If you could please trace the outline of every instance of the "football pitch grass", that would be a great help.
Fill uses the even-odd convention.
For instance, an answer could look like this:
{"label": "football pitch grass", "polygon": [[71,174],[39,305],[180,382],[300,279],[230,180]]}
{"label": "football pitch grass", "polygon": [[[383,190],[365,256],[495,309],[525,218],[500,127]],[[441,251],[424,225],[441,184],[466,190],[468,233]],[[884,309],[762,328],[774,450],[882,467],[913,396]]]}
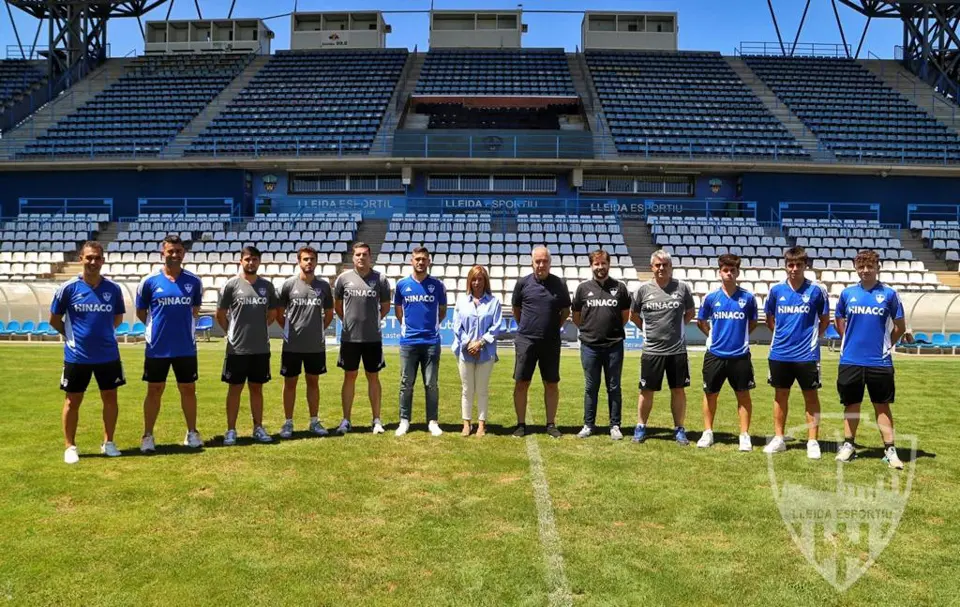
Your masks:
{"label": "football pitch grass", "polygon": [[[398,440],[392,433],[397,421],[398,353],[391,349],[383,372],[385,436],[372,436],[364,379],[358,380],[353,434],[317,440],[305,434],[307,412],[301,383],[295,440],[222,448],[225,386],[219,382],[223,343],[200,345],[199,428],[208,444],[201,453],[177,446],[185,432],[172,373],[156,432],[158,454],[146,457],[137,450],[142,429],[142,344],[121,347],[129,384],[120,390],[120,416],[116,440],[124,457],[109,460],[98,455],[101,433],[99,395],[91,389],[80,412],[79,465],[63,465],[59,380],[61,345],[0,344],[3,385],[0,395],[0,603],[23,605],[335,604],[340,605],[777,605],[950,605],[960,601],[960,473],[957,431],[960,359],[898,356],[895,416],[898,433],[917,436],[916,466],[894,474],[880,463],[876,429],[864,427],[858,440],[871,450],[843,469],[844,482],[871,487],[897,473],[913,488],[888,546],[877,555],[863,532],[858,539],[842,532],[816,538],[819,555],[834,547],[861,560],[874,555],[877,561],[844,593],[827,583],[792,540],[771,489],[771,476],[830,492],[838,485],[833,443],[842,429],[835,389],[837,355],[824,351],[822,461],[808,461],[802,440],[769,461],[759,448],[772,430],[771,389],[765,385],[766,348],[753,348],[757,377],[752,454],[736,451],[736,414],[732,394],[724,387],[717,418],[718,445],[709,450],[679,447],[671,440],[668,395],[658,395],[651,420],[655,435],[640,446],[628,440],[635,420],[639,355],[629,353],[623,373],[625,441],[613,442],[607,437],[605,396],[602,391],[598,435],[582,441],[573,436],[582,423],[582,371],[575,350],[563,355],[559,422],[566,436],[553,441],[537,425],[534,438],[512,439],[512,351],[505,347],[491,383],[490,434],[482,439],[460,437],[459,376],[449,351],[442,358],[440,378],[442,438],[424,432],[422,385],[416,388],[414,432]],[[339,390],[342,377],[332,348],[321,384],[321,419],[329,429],[340,420]],[[700,353],[692,353],[687,426],[695,442],[701,428]],[[276,434],[282,422],[281,383],[277,375],[265,389],[266,428]],[[542,390],[535,382],[531,390],[530,421],[543,423]],[[795,390],[788,426],[803,424],[802,406]],[[249,438],[249,416],[245,394],[237,429]],[[278,368],[280,343],[274,341],[274,372]]]}

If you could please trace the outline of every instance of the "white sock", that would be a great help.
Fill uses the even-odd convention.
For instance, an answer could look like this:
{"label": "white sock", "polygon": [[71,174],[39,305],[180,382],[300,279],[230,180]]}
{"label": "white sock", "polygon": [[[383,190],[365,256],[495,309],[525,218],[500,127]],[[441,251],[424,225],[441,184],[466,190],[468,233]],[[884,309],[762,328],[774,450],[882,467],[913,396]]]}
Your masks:
{"label": "white sock", "polygon": [[316,416],[311,416],[310,419],[310,423],[313,424],[317,423],[318,421],[318,417]]}
{"label": "white sock", "polygon": [[292,418],[288,418],[287,417],[286,422],[291,424],[293,423],[293,419]]}
{"label": "white sock", "polygon": [[379,417],[373,419],[373,425],[382,425],[381,421]]}

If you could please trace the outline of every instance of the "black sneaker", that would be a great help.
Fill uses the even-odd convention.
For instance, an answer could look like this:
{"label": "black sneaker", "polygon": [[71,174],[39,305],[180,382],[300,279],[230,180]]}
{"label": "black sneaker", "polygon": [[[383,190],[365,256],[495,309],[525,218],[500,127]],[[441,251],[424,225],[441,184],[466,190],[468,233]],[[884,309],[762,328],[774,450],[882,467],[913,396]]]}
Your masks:
{"label": "black sneaker", "polygon": [[548,424],[546,427],[546,433],[553,438],[557,439],[561,437],[562,433],[558,429],[555,424]]}
{"label": "black sneaker", "polygon": [[523,438],[525,435],[525,424],[518,424],[512,434],[513,437],[519,438]]}

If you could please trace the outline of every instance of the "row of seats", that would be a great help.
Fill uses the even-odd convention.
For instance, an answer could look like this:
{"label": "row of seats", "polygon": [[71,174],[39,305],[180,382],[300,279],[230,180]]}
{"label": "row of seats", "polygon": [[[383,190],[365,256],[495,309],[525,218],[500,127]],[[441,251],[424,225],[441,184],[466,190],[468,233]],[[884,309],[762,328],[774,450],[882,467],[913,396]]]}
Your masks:
{"label": "row of seats", "polygon": [[431,49],[426,55],[414,93],[416,95],[445,95],[533,96],[537,97],[554,96],[573,97],[577,95],[569,68],[566,52],[562,49]]}
{"label": "row of seats", "polygon": [[22,157],[63,156],[156,155],[241,72],[253,56],[246,54],[154,55],[139,57],[129,66],[122,77],[26,146],[18,155]]}
{"label": "row of seats", "polygon": [[617,150],[622,154],[671,155],[679,154],[756,156],[763,157],[783,156],[806,157],[806,153],[784,126],[742,82],[733,70],[719,54],[709,53],[587,50],[586,60]]}
{"label": "row of seats", "polygon": [[375,49],[371,50],[307,51],[278,52],[187,149],[188,154],[249,155],[254,153],[270,155],[368,153],[379,128],[408,57],[407,49]]}
{"label": "row of seats", "polygon": [[42,63],[21,59],[5,59],[0,61],[0,113],[41,84],[45,79],[45,74],[42,70]]}

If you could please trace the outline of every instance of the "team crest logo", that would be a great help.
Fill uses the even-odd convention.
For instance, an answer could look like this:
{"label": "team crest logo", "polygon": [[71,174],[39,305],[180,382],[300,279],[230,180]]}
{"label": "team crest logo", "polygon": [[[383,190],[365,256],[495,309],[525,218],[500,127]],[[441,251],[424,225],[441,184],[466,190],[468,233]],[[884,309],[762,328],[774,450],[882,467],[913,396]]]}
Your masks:
{"label": "team crest logo", "polygon": [[266,296],[267,290],[265,287],[261,287],[257,289],[258,293],[262,296]]}
{"label": "team crest logo", "polygon": [[193,289],[193,285],[192,283],[188,283],[184,285],[184,290],[185,290],[187,294],[191,294]]}
{"label": "team crest logo", "polygon": [[434,285],[429,285],[426,289],[430,292],[429,293],[433,294],[435,290],[435,286]]}
{"label": "team crest logo", "polygon": [[277,176],[271,174],[267,174],[262,176],[262,181],[265,191],[269,193],[273,192],[277,186],[278,180]]}
{"label": "team crest logo", "polygon": [[740,308],[745,308],[745,307],[747,304],[747,300],[742,298],[738,300],[738,304]]}
{"label": "team crest logo", "polygon": [[883,303],[885,300],[885,296],[881,294],[879,294],[875,296],[877,303]]}
{"label": "team crest logo", "polygon": [[618,288],[615,288],[610,290],[610,293],[612,296],[616,296],[619,290]]}
{"label": "team crest logo", "polygon": [[810,296],[805,294],[802,297],[802,301],[805,303],[809,303],[810,299]]}
{"label": "team crest logo", "polygon": [[671,294],[671,297],[676,300],[679,300],[680,298],[680,294],[679,292],[675,292]]}
{"label": "team crest logo", "polygon": [[717,178],[713,178],[709,180],[709,185],[710,189],[713,194],[718,194],[720,191],[723,183],[721,179]]}
{"label": "team crest logo", "polygon": [[103,297],[104,301],[109,302],[111,301],[112,297],[112,293],[108,292],[104,292],[106,293],[103,293]]}
{"label": "team crest logo", "polygon": [[318,288],[320,287],[314,289],[317,296],[322,296],[322,288]]}
{"label": "team crest logo", "polygon": [[[918,438],[897,433],[898,442],[909,447],[900,449],[905,465],[904,471],[877,467],[877,472],[858,483],[846,482],[844,478],[844,464],[837,461],[835,475],[812,479],[806,472],[789,472],[786,467],[775,471],[775,462],[784,456],[768,455],[768,473],[774,499],[792,540],[806,559],[828,583],[840,592],[846,591],[872,566],[894,536],[905,510],[913,483]],[[787,430],[795,437],[806,431],[805,425]],[[820,419],[834,418],[839,426],[842,414],[822,414]],[[842,434],[836,431],[833,437],[839,445],[842,441]],[[864,418],[860,422],[876,429],[876,425]]]}

